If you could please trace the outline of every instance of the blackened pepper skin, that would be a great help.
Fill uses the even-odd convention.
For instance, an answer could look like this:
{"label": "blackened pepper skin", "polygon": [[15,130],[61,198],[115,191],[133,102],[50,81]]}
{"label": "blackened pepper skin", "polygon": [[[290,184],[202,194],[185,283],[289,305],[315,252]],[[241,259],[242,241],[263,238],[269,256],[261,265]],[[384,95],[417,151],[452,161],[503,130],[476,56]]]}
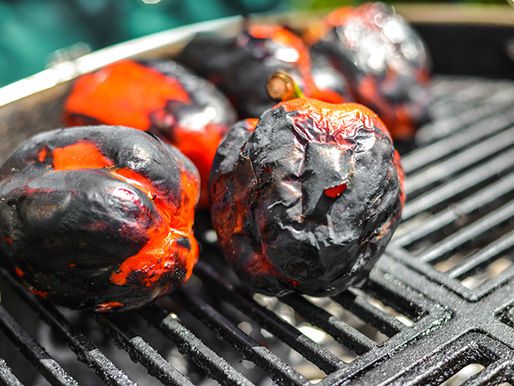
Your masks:
{"label": "blackened pepper skin", "polygon": [[210,83],[198,77],[180,65],[170,60],[135,61],[125,60],[105,67],[95,72],[79,77],[75,82],[65,103],[64,114],[65,123],[69,126],[103,123],[113,125],[122,125],[152,132],[179,148],[197,167],[202,178],[202,193],[200,203],[201,207],[208,207],[207,181],[212,163],[217,147],[230,126],[235,122],[235,112],[226,98]]}
{"label": "blackened pepper skin", "polygon": [[384,121],[395,139],[408,141],[412,139],[418,126],[427,121],[428,107],[431,98],[428,89],[430,60],[426,49],[421,39],[407,23],[388,6],[382,3],[367,3],[355,8],[345,7],[334,11],[326,18],[317,38],[309,37],[315,41],[313,48],[328,55],[333,63],[349,82],[355,100],[368,106],[378,113]]}
{"label": "blackened pepper skin", "polygon": [[377,115],[362,105],[352,103],[336,105],[309,99],[300,98],[281,103],[261,116],[259,120],[253,119],[240,122],[233,127],[218,149],[209,183],[213,224],[227,259],[246,285],[259,292],[274,295],[281,295],[294,291],[316,296],[335,294],[362,281],[367,275],[389,241],[399,221],[403,204],[403,173],[387,129]]}
{"label": "blackened pepper skin", "polygon": [[315,84],[319,89],[332,90],[342,96],[345,102],[350,102],[355,101],[351,91],[348,80],[344,76],[331,61],[331,57],[324,50],[320,50],[314,46],[309,49],[312,65],[312,73]]}
{"label": "blackened pepper skin", "polygon": [[193,234],[194,209],[199,197],[199,175],[194,165],[175,148],[162,142],[153,135],[129,128],[109,126],[93,126],[56,130],[40,134],[24,142],[0,168],[0,251],[26,286],[36,295],[72,308],[101,311],[126,310],[140,306],[184,283],[190,276],[198,255],[198,246]]}
{"label": "blackened pepper skin", "polygon": [[285,27],[278,25],[266,25],[257,24],[248,26],[241,34],[234,38],[225,38],[209,35],[201,35],[192,40],[185,48],[177,59],[202,76],[216,84],[229,98],[238,111],[241,117],[258,116],[275,104],[269,97],[266,91],[266,82],[270,76],[278,71],[284,71],[290,74],[299,86],[304,95],[329,102],[338,103],[343,102],[345,98],[332,89],[318,87],[313,77],[311,60],[309,50],[300,37]]}

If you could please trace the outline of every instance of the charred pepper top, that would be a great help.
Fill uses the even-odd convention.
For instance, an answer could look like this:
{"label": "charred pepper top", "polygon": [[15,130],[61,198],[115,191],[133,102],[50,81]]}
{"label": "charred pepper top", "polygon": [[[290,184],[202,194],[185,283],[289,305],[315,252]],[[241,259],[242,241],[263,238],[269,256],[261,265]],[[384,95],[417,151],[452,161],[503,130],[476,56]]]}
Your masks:
{"label": "charred pepper top", "polygon": [[427,120],[427,111],[430,98],[428,89],[430,60],[426,49],[420,37],[407,23],[388,6],[382,3],[367,3],[357,7],[343,7],[332,12],[325,20],[324,26],[308,38],[314,41],[313,49],[326,54],[347,79],[355,99],[376,111],[387,125],[395,139],[410,140],[418,126]]}
{"label": "charred pepper top", "polygon": [[114,125],[122,125],[153,132],[179,148],[197,167],[202,178],[202,195],[200,205],[206,207],[208,203],[207,182],[212,162],[217,147],[230,126],[235,120],[235,113],[226,98],[210,83],[196,76],[178,64],[168,60],[139,61],[125,60],[105,67],[95,72],[81,76],[75,82],[65,103],[64,118],[67,125],[71,126],[102,123]]}
{"label": "charred pepper top", "polygon": [[270,294],[283,294],[294,290],[314,296],[337,293],[365,278],[390,239],[399,221],[404,199],[402,170],[387,129],[378,116],[365,107],[357,104],[336,105],[305,98],[299,98],[281,103],[261,116],[259,120],[241,121],[234,126],[218,149],[210,179],[212,221],[227,259],[246,284],[258,291]]}
{"label": "charred pepper top", "polygon": [[93,126],[56,130],[40,134],[24,142],[0,169],[0,248],[17,274],[34,294],[73,308],[94,309],[100,311],[130,309],[146,303],[158,296],[168,292],[188,279],[198,256],[198,247],[192,231],[195,207],[199,194],[199,175],[194,165],[175,148],[162,142],[150,134],[124,127]]}
{"label": "charred pepper top", "polygon": [[234,38],[224,38],[213,36],[199,36],[189,43],[181,54],[179,59],[192,69],[216,84],[226,93],[242,117],[258,116],[274,105],[266,93],[265,87],[268,77],[277,71],[285,71],[292,75],[305,95],[311,97],[335,103],[343,102],[343,97],[331,88],[320,89],[316,83],[312,73],[312,66],[309,50],[300,37],[285,27],[278,25],[249,25],[241,34]]}

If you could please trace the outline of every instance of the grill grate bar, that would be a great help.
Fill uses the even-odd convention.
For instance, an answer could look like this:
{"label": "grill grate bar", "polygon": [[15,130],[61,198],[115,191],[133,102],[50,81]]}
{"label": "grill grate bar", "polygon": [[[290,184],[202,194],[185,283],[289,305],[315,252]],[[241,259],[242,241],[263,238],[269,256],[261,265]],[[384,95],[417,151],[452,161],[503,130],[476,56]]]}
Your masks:
{"label": "grill grate bar", "polygon": [[97,321],[108,330],[118,345],[123,349],[127,351],[132,359],[142,364],[147,369],[149,373],[157,378],[165,385],[186,386],[193,386],[190,380],[175,368],[141,337],[137,335],[124,323],[116,316],[107,317],[102,315],[97,315]]}
{"label": "grill grate bar", "polygon": [[514,328],[514,306],[511,306],[507,312],[505,314],[505,318],[509,320],[510,325]]}
{"label": "grill grate bar", "polygon": [[[465,330],[474,330],[467,325],[480,316],[476,315],[458,324],[448,337],[447,343],[442,344],[427,357],[420,359],[415,367],[409,369],[403,377],[395,379],[391,384],[400,385],[414,385],[440,384],[449,379],[467,366],[474,364],[482,365],[484,369],[475,377],[470,378],[469,383],[459,383],[462,384],[483,385],[500,384],[503,380],[511,381],[513,374],[514,353],[511,348],[491,337],[485,332],[468,331],[454,340],[455,335],[461,333]],[[484,382],[475,382],[484,378]],[[488,379],[495,380],[491,382],[485,381]]]}
{"label": "grill grate bar", "polygon": [[[459,203],[453,204],[443,211],[432,217],[425,223],[412,228],[405,234],[395,239],[393,238],[392,244],[405,246],[410,244],[463,217],[503,196],[514,189],[514,173],[513,173],[483,188]],[[411,212],[407,212],[407,216],[412,217]],[[447,185],[453,186],[454,182]]]}
{"label": "grill grate bar", "polygon": [[514,144],[514,126],[497,135],[480,142],[473,146],[454,156],[448,158],[443,161],[428,167],[417,173],[410,175],[405,184],[406,195],[410,195],[429,186],[434,183],[449,177],[461,170],[504,150]]}
{"label": "grill grate bar", "polygon": [[66,340],[71,349],[76,353],[78,359],[85,363],[102,379],[108,384],[122,386],[135,385],[124,372],[120,370],[81,333],[74,330],[66,318],[52,305],[44,301],[37,299],[31,294],[5,270],[1,267],[0,274],[30,307],[36,311],[62,338]]}
{"label": "grill grate bar", "polygon": [[486,180],[506,171],[511,170],[514,164],[514,149],[503,153],[473,169],[422,195],[412,200],[406,206],[402,213],[402,217],[404,221],[423,211],[442,203],[474,186],[481,184]]}
{"label": "grill grate bar", "polygon": [[[469,89],[462,90],[467,96],[456,101],[454,96],[450,99],[440,100],[440,106],[434,105],[430,108],[430,113],[434,119],[434,123],[429,123],[423,126],[416,134],[416,142],[421,143],[432,142],[441,138],[446,137],[472,124],[481,120],[488,119],[494,114],[503,112],[511,107],[512,101],[514,97],[514,91],[510,88],[506,88],[488,97],[490,90],[483,91],[488,94],[483,96],[471,94]],[[451,105],[457,103],[457,112]],[[484,87],[479,85],[479,88],[484,89]]]}
{"label": "grill grate bar", "polygon": [[365,335],[351,326],[300,296],[292,295],[281,298],[280,300],[292,307],[296,312],[311,324],[325,331],[340,343],[355,353],[361,355],[371,350],[376,347],[376,343]]}
{"label": "grill grate bar", "polygon": [[8,386],[23,386],[19,380],[17,378],[12,372],[11,370],[3,359],[0,359],[0,383],[2,383]]}
{"label": "grill grate bar", "polygon": [[514,122],[514,110],[510,109],[503,113],[484,121],[479,121],[459,131],[447,138],[445,138],[412,152],[402,157],[402,163],[405,173],[409,174],[433,162],[441,159],[453,153],[482,139],[493,135],[503,130],[509,126]]}
{"label": "grill grate bar", "polygon": [[206,283],[211,284],[213,289],[223,292],[226,297],[239,306],[241,310],[261,324],[264,328],[287,344],[317,366],[326,373],[330,373],[344,366],[346,364],[321,345],[317,344],[301,333],[298,329],[284,321],[275,314],[246,296],[241,294],[246,292],[239,287],[233,285],[225,280],[210,267],[200,261],[196,266],[195,271]]}
{"label": "grill grate bar", "polygon": [[[430,90],[434,100],[441,98],[446,98],[450,95],[460,92],[468,87],[470,82],[472,82],[477,79],[472,77],[466,76],[451,77],[443,76],[435,76],[431,83]],[[482,80],[481,83],[486,81]]]}
{"label": "grill grate bar", "polygon": [[486,104],[491,98],[494,100],[498,98],[498,95],[508,91],[512,93],[509,83],[505,83],[497,80],[488,82],[475,80],[468,82],[465,87],[454,91],[450,95],[448,92],[448,88],[444,89],[445,85],[443,82],[443,90],[441,93],[435,93],[439,96],[436,101],[432,102],[429,107],[437,106],[441,104],[443,105],[450,101],[467,105],[472,102],[479,103],[482,105]]}
{"label": "grill grate bar", "polygon": [[299,385],[305,384],[309,381],[294,369],[279,358],[269,350],[247,335],[229,320],[218,312],[211,306],[189,291],[179,291],[184,300],[183,304],[189,311],[208,326],[216,331],[237,350],[243,353],[246,358],[250,360],[269,373],[270,377],[279,384],[288,385],[294,384]]}
{"label": "grill grate bar", "polygon": [[481,265],[482,265],[506,250],[510,248],[514,247],[514,230],[499,239],[491,243],[477,252],[467,257],[458,265],[445,272],[452,278],[461,278]]}
{"label": "grill grate bar", "polygon": [[462,386],[475,386],[494,385],[498,385],[504,382],[514,382],[514,374],[512,370],[514,367],[514,361],[503,361],[499,360],[492,363],[477,374],[467,380]]}
{"label": "grill grate bar", "polygon": [[[493,95],[492,90],[481,82],[476,82],[471,85],[457,90],[456,90],[449,95],[447,89],[441,93],[436,95],[429,106],[430,109],[438,109],[445,106],[450,102],[459,103],[471,103],[478,100],[483,101],[484,97],[485,98],[491,97]],[[424,126],[435,126],[430,123]]]}
{"label": "grill grate bar", "polygon": [[175,342],[180,352],[188,355],[198,366],[202,368],[213,378],[223,385],[253,385],[250,381],[235,369],[227,362],[208,347],[189,330],[180,324],[177,319],[176,315],[154,305],[151,305],[140,311],[140,315],[162,332],[166,336]]}
{"label": "grill grate bar", "polygon": [[398,286],[392,283],[390,279],[386,279],[384,273],[378,274],[378,265],[376,270],[372,270],[370,276],[371,280],[369,280],[364,284],[363,289],[366,293],[374,297],[385,305],[391,307],[398,312],[402,313],[407,317],[414,321],[426,315],[428,311],[427,311],[426,307],[421,306],[418,302],[423,302],[419,297],[419,295],[407,286],[401,286],[401,292]]}
{"label": "grill grate bar", "polygon": [[[474,362],[479,362],[484,365],[487,365],[484,360],[484,355],[477,343],[471,342],[462,346],[448,347],[444,356],[437,362],[428,367],[425,371],[406,384],[411,385],[439,384],[450,378],[452,376],[465,366]],[[448,371],[444,369],[449,369],[453,370],[453,373],[447,374]]]}
{"label": "grill grate bar", "polygon": [[333,299],[342,305],[346,309],[354,314],[370,325],[376,328],[389,337],[393,336],[406,327],[398,320],[392,316],[370,304],[362,295],[347,291],[333,297]]}
{"label": "grill grate bar", "polygon": [[500,224],[514,216],[514,200],[506,204],[471,224],[459,230],[459,231],[428,248],[420,257],[421,261],[428,263],[432,263],[437,261],[456,248],[466,242],[473,239],[481,234],[490,230],[491,228]]}
{"label": "grill grate bar", "polygon": [[59,363],[54,360],[39,343],[36,342],[8,313],[3,306],[0,305],[0,327],[4,332],[19,348],[24,355],[41,373],[52,385],[61,385],[65,386],[74,385],[78,385],[77,381],[64,370]]}

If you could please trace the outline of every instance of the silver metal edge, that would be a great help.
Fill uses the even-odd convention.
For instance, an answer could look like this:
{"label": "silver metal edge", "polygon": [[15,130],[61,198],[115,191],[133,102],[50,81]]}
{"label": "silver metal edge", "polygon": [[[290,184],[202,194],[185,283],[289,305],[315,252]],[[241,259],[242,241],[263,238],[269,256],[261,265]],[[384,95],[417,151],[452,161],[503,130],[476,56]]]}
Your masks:
{"label": "silver metal edge", "polygon": [[196,34],[207,31],[220,33],[240,26],[242,17],[236,16],[220,19],[197,23],[164,31],[127,41],[95,51],[73,60],[60,63],[33,75],[0,88],[0,107],[4,106],[42,91],[48,90],[60,84],[70,81],[78,76],[98,69],[108,64],[124,59],[150,53],[178,43],[185,42]]}

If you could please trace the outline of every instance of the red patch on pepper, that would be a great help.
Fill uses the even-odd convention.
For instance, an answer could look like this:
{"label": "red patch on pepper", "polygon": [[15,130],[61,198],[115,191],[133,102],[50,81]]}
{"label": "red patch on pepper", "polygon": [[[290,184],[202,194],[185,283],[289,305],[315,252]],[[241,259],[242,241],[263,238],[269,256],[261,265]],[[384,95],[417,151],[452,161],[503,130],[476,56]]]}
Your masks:
{"label": "red patch on pepper", "polygon": [[406,199],[404,187],[404,179],[405,175],[402,167],[399,153],[395,150],[394,152],[393,161],[395,165],[398,177],[399,182],[400,196],[400,201],[403,208],[405,201],[405,199]]}
{"label": "red patch on pepper", "polygon": [[44,162],[47,156],[48,152],[48,150],[46,146],[39,151],[38,156],[38,161],[42,163],[43,162]]}
{"label": "red patch on pepper", "polygon": [[259,119],[255,118],[248,118],[244,120],[245,127],[247,131],[252,132],[254,131],[259,121]]}
{"label": "red patch on pepper", "polygon": [[53,149],[52,153],[53,157],[53,166],[55,170],[67,170],[90,169],[103,168],[110,167],[114,165],[113,161],[104,156],[99,149],[94,143],[84,140],[82,140],[73,144]]}
{"label": "red patch on pepper", "polygon": [[142,130],[148,130],[151,124],[149,116],[152,112],[162,109],[170,100],[189,104],[190,100],[187,92],[178,80],[164,75],[156,70],[133,61],[125,60],[110,65],[96,72],[82,76],[76,80],[72,91],[65,104],[65,122],[69,125],[80,125],[84,123],[80,116],[90,117],[104,123],[128,126]]}
{"label": "red patch on pepper", "polygon": [[32,287],[29,287],[29,291],[34,295],[40,298],[45,299],[49,296],[48,292],[43,290],[39,290]]}
{"label": "red patch on pepper", "polygon": [[325,189],[324,192],[325,195],[331,198],[336,198],[340,196],[347,188],[347,184],[345,183],[340,185]]}
{"label": "red patch on pepper", "polygon": [[120,302],[116,301],[109,301],[111,302],[106,302],[101,304],[97,306],[96,311],[101,312],[109,311],[110,310],[114,308],[118,308],[123,306],[124,304]]}
{"label": "red patch on pepper", "polygon": [[199,131],[189,130],[186,128],[176,127],[173,134],[174,140],[173,142],[178,144],[180,150],[196,165],[201,177],[201,192],[199,206],[207,208],[209,203],[208,192],[208,178],[214,157],[215,157],[218,146],[228,129],[225,125],[217,124],[207,124],[203,130]]}
{"label": "red patch on pepper", "polygon": [[[148,241],[136,254],[126,259],[120,266],[118,270],[111,275],[111,281],[118,285],[125,285],[130,274],[135,273],[142,275],[141,281],[145,286],[150,287],[173,269],[173,265],[180,261],[186,269],[186,280],[191,276],[193,267],[198,257],[198,246],[191,230],[194,217],[192,213],[194,209],[194,202],[185,202],[184,197],[188,197],[192,190],[197,190],[196,185],[189,181],[188,176],[182,175],[182,187],[184,194],[178,206],[172,205],[163,197],[163,193],[154,188],[150,180],[138,173],[130,169],[119,169],[112,172],[114,176],[127,182],[145,193],[153,202],[160,218],[147,230]],[[179,245],[177,239],[187,238],[191,247],[186,248]],[[197,195],[197,191],[193,196]]]}

